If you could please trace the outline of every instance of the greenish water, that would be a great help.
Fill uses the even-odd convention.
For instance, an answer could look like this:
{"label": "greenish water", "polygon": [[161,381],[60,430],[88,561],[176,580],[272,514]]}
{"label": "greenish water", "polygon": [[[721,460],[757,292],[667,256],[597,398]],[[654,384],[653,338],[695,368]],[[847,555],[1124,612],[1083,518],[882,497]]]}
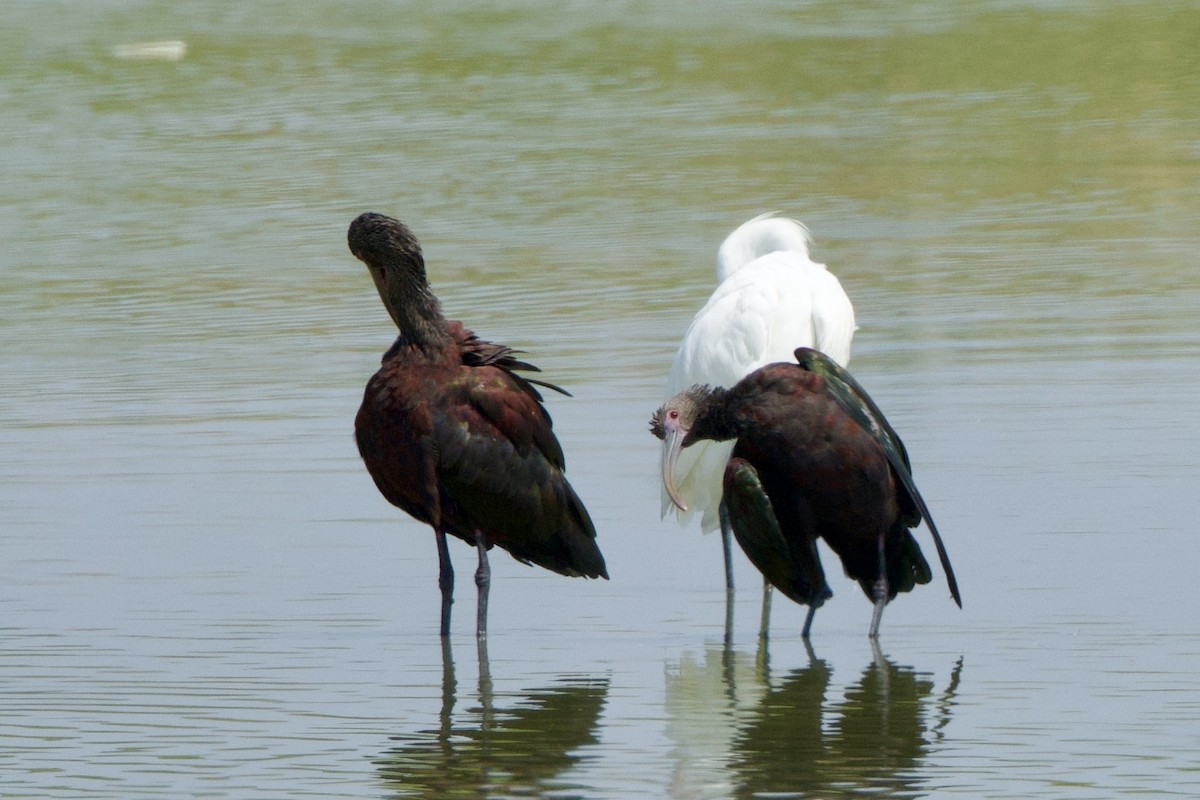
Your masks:
{"label": "greenish water", "polygon": [[[1200,421],[1200,17],[1189,3],[620,3],[14,2],[0,31],[0,762],[0,797],[836,797],[857,795],[1084,798],[1200,792],[1200,651],[1193,560]],[[658,520],[657,446],[645,430],[680,335],[712,288],[715,247],[738,223],[770,209],[804,220],[859,312],[853,369],[903,435],[964,589],[960,612],[938,582],[889,606],[878,653],[865,640],[870,604],[839,576],[807,650],[797,636],[803,611],[776,597],[771,641],[759,642],[757,577],[739,556],[732,636],[726,641],[719,541]],[[450,651],[438,644],[433,536],[380,499],[356,454],[350,431],[363,386],[394,333],[364,270],[344,246],[348,221],[368,208],[403,218],[419,233],[444,307],[486,337],[518,347],[576,396],[549,401],[573,481],[596,521],[612,581],[572,581],[495,556],[489,652],[477,653],[470,625],[471,585],[462,579]],[[131,58],[127,44],[183,40],[180,59]],[[472,552],[455,548],[459,573],[470,574]]]}

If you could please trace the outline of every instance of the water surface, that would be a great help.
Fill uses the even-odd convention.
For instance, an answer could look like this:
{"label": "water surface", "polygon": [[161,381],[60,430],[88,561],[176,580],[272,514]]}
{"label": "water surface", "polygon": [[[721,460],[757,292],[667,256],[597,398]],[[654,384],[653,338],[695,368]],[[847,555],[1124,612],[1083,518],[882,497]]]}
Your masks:
{"label": "water surface", "polygon": [[[458,3],[425,10],[420,4],[15,2],[0,33],[0,375],[0,797],[716,797],[958,796],[1083,798],[1200,792],[1200,693],[1193,505],[1200,445],[1200,234],[1200,20],[1186,3],[947,3]],[[741,557],[728,637],[719,541],[659,520],[655,441],[644,431],[679,336],[712,287],[715,247],[736,224],[770,209],[803,219],[859,311],[853,369],[903,435],[964,589],[960,612],[939,580],[888,607],[878,652],[865,639],[871,605],[826,556],[835,596],[817,616],[810,650],[797,637],[804,611],[777,597],[769,641],[758,639],[759,579]],[[478,653],[472,632],[471,550],[455,546],[460,600],[448,649],[437,638],[436,558],[431,533],[382,501],[357,458],[350,431],[363,386],[394,333],[363,268],[345,249],[346,224],[368,208],[404,218],[420,235],[444,307],[486,337],[518,347],[576,396],[549,400],[574,484],[595,518],[612,581],[566,580],[495,554],[489,648]],[[182,39],[180,61],[122,58],[121,44]]]}

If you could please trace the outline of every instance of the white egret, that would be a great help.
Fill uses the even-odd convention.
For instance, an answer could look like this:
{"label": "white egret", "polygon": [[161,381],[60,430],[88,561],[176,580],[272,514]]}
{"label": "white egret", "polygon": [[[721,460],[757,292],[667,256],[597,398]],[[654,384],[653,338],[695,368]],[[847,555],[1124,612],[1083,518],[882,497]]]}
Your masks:
{"label": "white egret", "polygon": [[[794,361],[793,352],[799,347],[815,347],[843,366],[849,362],[851,341],[856,328],[853,307],[836,276],[809,257],[810,234],[804,224],[768,213],[751,219],[732,232],[720,246],[717,256],[717,287],[688,327],[673,362],[666,394],[667,399],[693,384],[731,387],[748,374],[769,363]],[[662,487],[662,516],[674,509],[680,525],[686,525],[699,513],[703,533],[722,528],[727,590],[733,590],[730,529],[721,518],[722,479],[734,442],[697,442],[680,453],[675,466],[676,490],[687,510],[678,509]],[[764,606],[764,624],[769,610]]]}

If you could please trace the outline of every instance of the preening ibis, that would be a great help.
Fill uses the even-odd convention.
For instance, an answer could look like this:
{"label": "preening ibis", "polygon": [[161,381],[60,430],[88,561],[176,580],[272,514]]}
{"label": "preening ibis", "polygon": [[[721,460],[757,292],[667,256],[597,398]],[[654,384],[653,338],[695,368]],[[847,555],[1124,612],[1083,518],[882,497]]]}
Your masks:
{"label": "preening ibis", "polygon": [[399,329],[399,336],[383,357],[381,369],[369,380],[355,423],[357,445],[368,470],[385,499],[434,529],[438,552],[442,636],[448,636],[454,577],[445,537],[448,533],[477,547],[477,634],[484,637],[490,573],[486,551],[496,544],[523,563],[535,564],[567,576],[608,577],[591,518],[564,475],[564,456],[535,384],[562,392],[558,387],[517,374],[538,369],[516,358],[511,348],[479,339],[459,322],[447,320],[428,284],[421,247],[410,229],[399,221],[380,214],[363,213],[349,225],[349,250],[367,266],[385,306]]}
{"label": "preening ibis", "polygon": [[829,357],[808,347],[795,350],[796,363],[774,363],[758,369],[729,388],[692,385],[654,412],[650,430],[664,442],[663,482],[674,503],[681,505],[673,473],[680,451],[702,441],[732,441],[732,454],[723,471],[723,501],[735,538],[766,580],[795,602],[810,606],[801,636],[808,638],[815,610],[831,596],[815,545],[820,536],[839,557],[847,575],[858,582],[875,606],[868,636],[877,638],[883,607],[897,594],[931,581],[932,572],[910,530],[924,519],[932,536],[954,601],[962,607],[957,584],[940,535],[913,480],[908,455],[900,438],[856,380]]}
{"label": "preening ibis", "polygon": [[[836,277],[823,265],[812,261],[807,250],[811,240],[807,229],[799,222],[766,214],[747,221],[731,233],[720,246],[717,257],[717,288],[692,321],[674,358],[668,385],[668,398],[694,384],[730,387],[752,371],[767,364],[790,359],[795,347],[816,347],[844,366],[849,361],[851,340],[855,329],[854,309]],[[727,589],[734,588],[728,527],[720,522],[719,508],[722,492],[722,476],[733,445],[722,442],[699,442],[679,456],[675,475],[676,496],[682,501],[674,505],[680,524],[685,526],[698,511],[703,532],[722,529]],[[662,495],[662,512],[665,517],[673,505],[664,488]]]}

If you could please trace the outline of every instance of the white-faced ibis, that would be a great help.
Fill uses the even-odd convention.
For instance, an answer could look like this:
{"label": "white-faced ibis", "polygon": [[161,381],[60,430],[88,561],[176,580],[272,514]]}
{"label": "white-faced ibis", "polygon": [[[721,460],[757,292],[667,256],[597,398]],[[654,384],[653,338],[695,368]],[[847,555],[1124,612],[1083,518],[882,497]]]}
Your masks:
{"label": "white-faced ibis", "polygon": [[[816,347],[844,366],[849,361],[851,340],[856,327],[853,307],[835,275],[809,257],[810,235],[800,222],[765,214],[748,221],[732,232],[719,247],[717,258],[717,288],[692,321],[675,356],[668,385],[668,397],[694,384],[730,387],[750,372],[767,364],[790,359],[796,347]],[[674,505],[680,524],[685,526],[698,511],[703,532],[722,529],[727,589],[733,589],[729,531],[719,515],[723,473],[733,445],[722,442],[700,442],[679,456],[675,477],[676,495],[682,501]],[[664,487],[662,498],[663,516],[674,506]]]}
{"label": "white-faced ibis", "polygon": [[366,212],[352,222],[347,235],[351,252],[366,264],[384,304],[401,332],[367,386],[355,423],[357,445],[368,470],[385,499],[434,529],[438,552],[442,636],[448,636],[454,579],[445,534],[460,538],[478,549],[477,634],[484,637],[490,573],[486,551],[496,544],[523,563],[535,564],[567,576],[608,577],[591,518],[564,475],[565,458],[535,384],[562,392],[558,387],[516,374],[538,369],[516,358],[511,348],[479,339],[459,322],[447,320],[428,284],[421,248],[411,230],[397,219]]}
{"label": "white-faced ibis", "polygon": [[794,352],[798,363],[776,363],[760,368],[729,388],[694,386],[684,390],[658,409],[651,420],[651,432],[664,441],[663,482],[677,504],[674,468],[679,451],[703,440],[733,441],[732,453],[723,473],[723,503],[734,534],[746,554],[771,584],[796,602],[810,606],[802,634],[807,639],[815,611],[830,595],[815,543],[820,536],[839,557],[847,575],[858,583],[875,605],[869,636],[877,637],[883,608],[897,594],[931,581],[932,573],[911,531],[924,519],[934,541],[953,599],[961,607],[959,591],[946,551],[925,503],[914,483],[905,446],[870,397],[839,364],[816,350],[801,347]]}

